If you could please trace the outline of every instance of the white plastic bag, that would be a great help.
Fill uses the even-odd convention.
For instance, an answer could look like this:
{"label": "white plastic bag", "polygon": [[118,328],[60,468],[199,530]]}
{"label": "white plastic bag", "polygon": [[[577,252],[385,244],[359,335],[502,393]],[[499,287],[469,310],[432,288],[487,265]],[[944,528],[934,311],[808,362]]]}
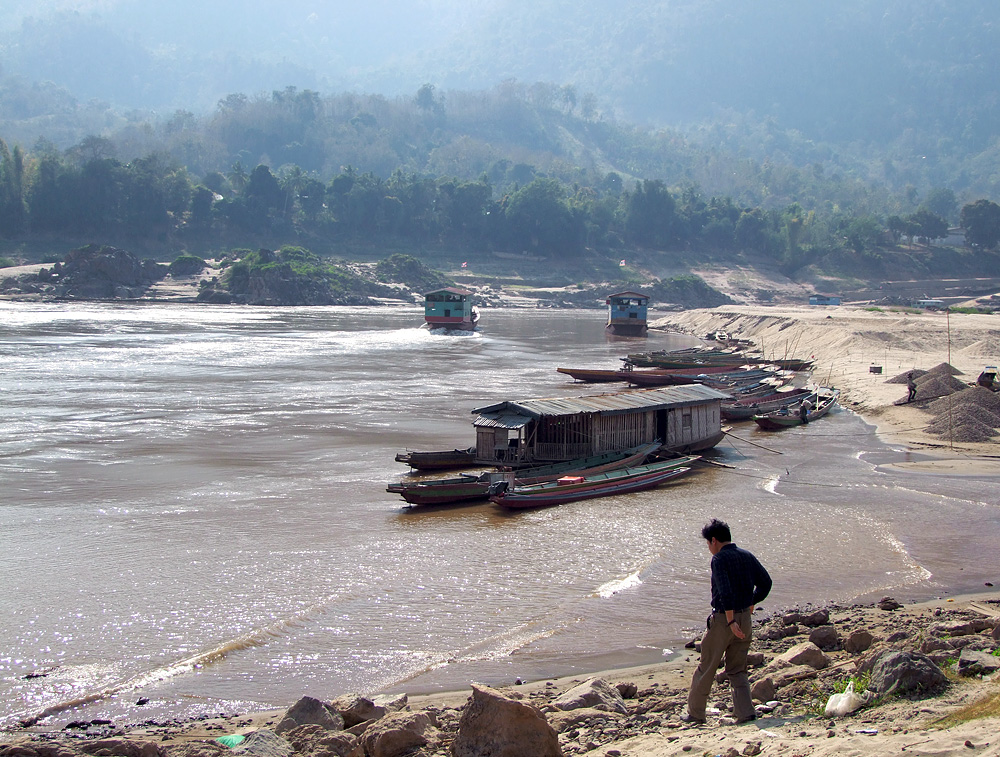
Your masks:
{"label": "white plastic bag", "polygon": [[856,711],[865,705],[868,701],[870,697],[870,693],[865,691],[863,695],[857,694],[854,690],[854,681],[851,680],[843,692],[831,695],[825,707],[825,715],[828,717],[841,717]]}

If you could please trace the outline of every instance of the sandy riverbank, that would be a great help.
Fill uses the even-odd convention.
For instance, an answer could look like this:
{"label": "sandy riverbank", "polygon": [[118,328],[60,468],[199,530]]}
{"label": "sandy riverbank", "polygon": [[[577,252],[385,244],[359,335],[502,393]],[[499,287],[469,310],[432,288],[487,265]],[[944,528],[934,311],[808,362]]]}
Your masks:
{"label": "sandy riverbank", "polygon": [[[1000,475],[1000,442],[967,442],[929,433],[925,430],[934,417],[926,400],[906,405],[893,404],[907,397],[907,385],[887,381],[910,370],[927,371],[946,362],[961,372],[956,379],[972,384],[986,365],[997,365],[1000,360],[1000,320],[999,316],[870,310],[848,307],[785,307],[729,306],[711,309],[676,312],[650,322],[652,327],[702,336],[720,330],[740,338],[751,339],[763,350],[765,357],[813,357],[816,363],[812,375],[813,382],[842,389],[841,403],[875,425],[887,443],[925,453],[920,460],[898,463],[899,467],[928,472]],[[871,367],[881,368],[881,373],[871,373]]]}
{"label": "sandy riverbank", "polygon": [[[594,675],[624,694],[627,711],[616,714],[589,709],[562,711],[551,704],[556,697],[587,680],[584,676],[528,682],[503,688],[502,695],[537,707],[558,732],[563,754],[590,757],[666,757],[670,755],[810,755],[820,757],[839,755],[1000,755],[1000,705],[993,703],[990,716],[949,725],[941,719],[987,697],[1000,697],[998,676],[960,676],[952,672],[935,693],[891,697],[848,716],[833,718],[822,714],[822,707],[835,685],[852,675],[857,665],[887,649],[925,649],[943,659],[959,655],[953,648],[976,641],[970,648],[997,648],[998,632],[988,627],[1000,623],[1000,591],[991,589],[984,593],[900,606],[879,604],[803,609],[796,618],[781,613],[759,619],[754,648],[762,656],[752,669],[751,682],[777,675],[774,659],[801,646],[815,631],[836,629],[841,641],[827,655],[825,667],[790,674],[756,722],[732,727],[719,722],[730,699],[727,684],[714,686],[707,726],[692,726],[679,722],[697,653],[688,649],[676,660],[660,664],[599,672]],[[156,757],[191,757],[224,753],[209,745],[218,737],[231,734],[249,735],[260,729],[274,729],[286,711],[273,711],[184,723],[148,724],[123,731],[103,730],[100,754],[132,754],[128,747],[111,747],[112,742],[129,741],[140,754]],[[446,757],[459,729],[459,720],[472,691],[465,690],[410,697],[405,710],[427,713],[434,726],[424,733],[430,741],[424,747],[392,754],[419,757]],[[19,751],[5,752],[0,738],[0,754],[15,757],[47,757],[48,753],[27,751],[52,742],[19,736]],[[847,651],[845,640],[860,631],[872,634],[871,647]],[[85,749],[89,739],[59,736],[57,742],[76,750]],[[960,631],[955,626],[978,621],[984,625],[982,632]],[[91,744],[98,744],[96,734],[88,734]],[[364,757],[363,753],[351,751],[351,757]],[[60,757],[74,757],[67,749]]]}

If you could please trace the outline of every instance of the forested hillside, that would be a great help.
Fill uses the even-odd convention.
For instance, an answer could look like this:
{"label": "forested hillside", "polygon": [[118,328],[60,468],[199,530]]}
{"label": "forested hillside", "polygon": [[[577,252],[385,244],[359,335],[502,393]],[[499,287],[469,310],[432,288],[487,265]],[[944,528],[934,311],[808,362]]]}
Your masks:
{"label": "forested hillside", "polygon": [[[958,13],[938,0],[849,0],[829,6],[778,0],[732,6],[719,0],[629,3],[627,13],[612,5],[508,0],[474,8],[443,0],[394,16],[383,3],[331,17],[320,3],[296,0],[282,6],[262,0],[238,14],[232,0],[202,8],[182,1],[170,12],[128,0],[97,0],[74,12],[53,2],[16,5],[0,27],[0,238],[11,255],[28,255],[48,242],[116,244],[166,254],[297,244],[324,254],[391,245],[403,250],[499,251],[573,261],[593,251],[610,260],[657,255],[661,268],[681,270],[688,260],[714,258],[768,262],[790,275],[881,275],[903,264],[921,274],[990,267],[1000,224],[996,83],[993,76],[1000,6],[973,0]],[[393,82],[378,95],[300,86],[217,91],[221,81]],[[961,221],[980,253],[939,258],[914,253],[913,241],[934,242]],[[186,95],[213,108],[172,107],[168,116],[124,106],[177,103]],[[674,126],[638,126],[640,118]]]}
{"label": "forested hillside", "polygon": [[209,4],[183,0],[161,5],[131,0],[14,0],[0,19],[0,135],[29,145],[41,134],[63,148],[126,121],[183,111],[203,115],[232,92],[254,97],[290,86],[330,94],[346,91],[408,97],[429,82],[441,93],[489,90],[506,81],[541,85],[533,95],[541,106],[556,102],[587,119],[681,129],[702,147],[778,164],[843,169],[896,191],[949,187],[962,197],[996,194],[999,155],[995,126],[1000,120],[1000,5],[990,0],[843,0],[833,3],[769,0],[745,4],[718,0],[635,0],[627,5],[546,0],[501,0],[474,4],[453,0],[402,4],[379,0],[362,4],[322,3],[312,0],[220,0]]}

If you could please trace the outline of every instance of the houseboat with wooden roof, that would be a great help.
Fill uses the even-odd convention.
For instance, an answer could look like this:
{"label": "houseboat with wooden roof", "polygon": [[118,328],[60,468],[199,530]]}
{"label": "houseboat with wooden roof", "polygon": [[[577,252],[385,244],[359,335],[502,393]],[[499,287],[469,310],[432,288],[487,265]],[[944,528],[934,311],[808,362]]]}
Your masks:
{"label": "houseboat with wooden roof", "polygon": [[721,426],[721,402],[731,395],[709,387],[695,384],[570,398],[536,399],[502,402],[472,410],[475,419],[477,462],[494,465],[501,464],[515,467],[580,458],[657,441],[665,451],[691,453],[714,447],[724,436]]}
{"label": "houseboat with wooden roof", "polygon": [[606,327],[608,333],[617,336],[642,337],[647,336],[647,308],[649,297],[640,293],[626,291],[609,295],[606,301],[608,308],[608,321]]}
{"label": "houseboat with wooden roof", "polygon": [[473,292],[452,287],[448,287],[425,294],[425,322],[432,329],[441,328],[460,331],[471,331],[475,329],[480,317],[479,309],[472,304]]}

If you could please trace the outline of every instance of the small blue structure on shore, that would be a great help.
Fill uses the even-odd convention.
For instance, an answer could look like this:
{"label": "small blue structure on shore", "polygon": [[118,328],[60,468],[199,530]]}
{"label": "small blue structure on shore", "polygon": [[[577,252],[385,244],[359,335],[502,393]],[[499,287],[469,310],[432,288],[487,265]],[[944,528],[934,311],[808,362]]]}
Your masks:
{"label": "small blue structure on shore", "polygon": [[809,297],[809,305],[832,306],[839,306],[841,302],[840,298],[836,296],[831,296],[815,294]]}
{"label": "small blue structure on shore", "polygon": [[608,321],[606,327],[608,333],[618,336],[647,337],[647,307],[649,298],[641,293],[631,292],[620,292],[608,296],[606,302],[608,306]]}

